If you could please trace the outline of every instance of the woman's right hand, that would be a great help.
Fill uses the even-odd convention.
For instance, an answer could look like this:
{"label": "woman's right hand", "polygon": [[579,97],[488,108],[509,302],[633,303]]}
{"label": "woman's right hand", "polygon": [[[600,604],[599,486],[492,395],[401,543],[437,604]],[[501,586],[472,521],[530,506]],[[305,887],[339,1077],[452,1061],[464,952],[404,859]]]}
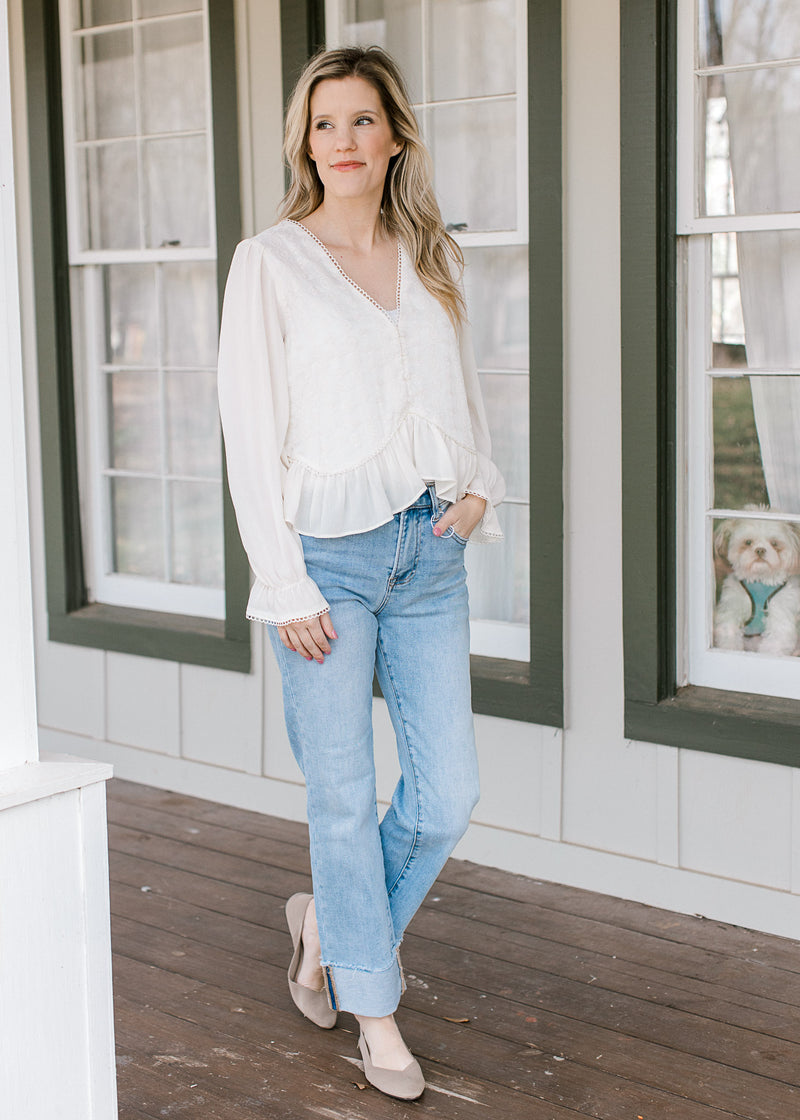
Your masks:
{"label": "woman's right hand", "polygon": [[278,627],[279,638],[288,650],[299,653],[307,660],[315,660],[321,664],[325,655],[331,652],[329,640],[338,638],[333,626],[328,611],[320,616],[300,622]]}

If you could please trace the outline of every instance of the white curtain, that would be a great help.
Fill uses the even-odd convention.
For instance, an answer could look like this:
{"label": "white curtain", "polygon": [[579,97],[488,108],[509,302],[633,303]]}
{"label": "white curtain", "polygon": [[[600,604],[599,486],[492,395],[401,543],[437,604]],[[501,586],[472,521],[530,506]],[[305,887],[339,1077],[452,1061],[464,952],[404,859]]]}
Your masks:
{"label": "white curtain", "polygon": [[[800,231],[770,231],[737,235],[738,259],[748,367],[799,371],[797,376],[752,376],[751,381],[754,411],[771,508],[800,515]],[[725,75],[731,166],[736,214],[800,211],[800,66],[784,66],[742,71]],[[726,66],[800,56],[800,4],[795,0],[708,0],[714,5],[721,42],[722,61]]]}

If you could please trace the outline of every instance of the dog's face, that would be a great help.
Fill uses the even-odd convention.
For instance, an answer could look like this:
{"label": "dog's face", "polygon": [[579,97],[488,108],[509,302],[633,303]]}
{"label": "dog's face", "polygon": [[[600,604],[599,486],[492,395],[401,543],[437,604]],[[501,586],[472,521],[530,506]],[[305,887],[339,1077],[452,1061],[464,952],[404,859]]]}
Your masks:
{"label": "dog's face", "polygon": [[770,584],[781,584],[788,576],[800,572],[800,530],[792,523],[758,519],[737,518],[724,521],[715,534],[714,542],[717,553],[729,565],[737,579]]}

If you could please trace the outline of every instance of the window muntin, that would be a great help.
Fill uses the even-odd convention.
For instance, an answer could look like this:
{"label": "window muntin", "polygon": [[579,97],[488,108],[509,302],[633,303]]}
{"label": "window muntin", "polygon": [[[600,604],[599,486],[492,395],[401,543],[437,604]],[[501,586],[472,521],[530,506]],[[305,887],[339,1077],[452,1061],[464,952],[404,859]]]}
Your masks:
{"label": "window muntin", "polygon": [[493,442],[494,457],[507,482],[507,496],[498,513],[506,539],[501,546],[470,547],[466,553],[471,605],[472,653],[527,662],[530,658],[529,475],[529,332],[526,5],[519,0],[326,0],[327,45],[376,43],[387,48],[403,69],[420,126],[434,160],[435,185],[445,223],[463,247],[466,261],[465,283],[478,365]]}
{"label": "window muntin", "polygon": [[188,0],[139,0],[96,3],[60,0],[70,286],[77,414],[82,433],[79,475],[86,575],[90,601],[223,619],[224,595],[221,451],[214,389],[217,310],[216,249],[211,143],[208,6]]}
{"label": "window muntin", "polygon": [[762,0],[743,5],[723,0],[685,0],[679,7],[678,68],[678,232],[686,235],[685,385],[687,453],[685,623],[689,653],[679,677],[686,683],[800,699],[800,516],[800,327],[796,310],[800,303],[800,187],[800,157],[795,140],[800,124],[800,11],[787,0]]}

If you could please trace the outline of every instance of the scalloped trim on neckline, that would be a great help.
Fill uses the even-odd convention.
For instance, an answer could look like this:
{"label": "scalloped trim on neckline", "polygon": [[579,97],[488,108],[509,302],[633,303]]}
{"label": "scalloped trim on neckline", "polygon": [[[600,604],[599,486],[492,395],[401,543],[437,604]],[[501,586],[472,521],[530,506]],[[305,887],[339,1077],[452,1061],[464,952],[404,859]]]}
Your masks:
{"label": "scalloped trim on neckline", "polygon": [[391,322],[396,321],[392,317],[392,313],[399,313],[400,305],[402,274],[402,252],[401,241],[397,238],[396,306],[392,308],[385,308],[350,277],[341,266],[327,246],[304,224],[294,219],[286,218],[286,221],[304,231],[322,250],[343,278],[368,301],[379,310]]}

